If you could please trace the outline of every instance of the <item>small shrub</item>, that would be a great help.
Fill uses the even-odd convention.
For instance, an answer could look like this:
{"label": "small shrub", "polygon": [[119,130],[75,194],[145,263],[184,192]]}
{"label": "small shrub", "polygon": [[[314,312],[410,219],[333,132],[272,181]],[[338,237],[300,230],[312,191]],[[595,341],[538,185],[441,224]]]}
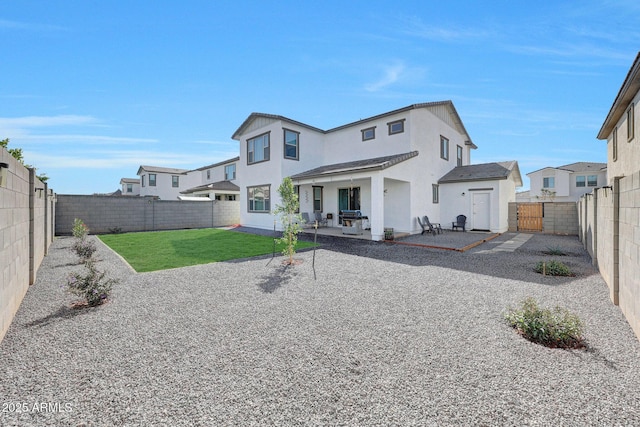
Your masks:
{"label": "small shrub", "polygon": [[91,259],[93,255],[97,249],[94,242],[91,240],[81,239],[77,239],[72,246],[72,250],[81,258],[81,262],[85,262],[90,259]]}
{"label": "small shrub", "polygon": [[507,323],[528,340],[553,348],[581,348],[586,346],[583,335],[584,331],[584,325],[578,316],[558,306],[553,309],[541,308],[535,299],[530,297],[524,300],[521,308],[517,309],[510,308],[504,316]]}
{"label": "small shrub", "polygon": [[72,234],[75,237],[79,239],[83,239],[87,236],[89,232],[89,228],[86,225],[81,219],[75,218],[73,223]]}
{"label": "small shrub", "polygon": [[548,247],[546,251],[544,253],[548,255],[557,256],[566,256],[567,254],[562,248],[558,247]]}
{"label": "small shrub", "polygon": [[69,292],[84,298],[89,306],[96,306],[105,302],[109,295],[113,287],[118,281],[114,279],[105,279],[106,272],[101,272],[95,268],[93,261],[89,260],[85,263],[86,270],[86,274],[72,273],[67,280],[67,288]]}
{"label": "small shrub", "polygon": [[120,227],[111,227],[113,228],[109,228],[110,233],[113,234],[120,234],[122,232],[122,228]]}
{"label": "small shrub", "polygon": [[537,263],[535,267],[535,271],[541,274],[549,275],[554,276],[572,276],[574,275],[571,271],[568,266],[563,263],[558,261],[553,260],[551,261],[541,261]]}

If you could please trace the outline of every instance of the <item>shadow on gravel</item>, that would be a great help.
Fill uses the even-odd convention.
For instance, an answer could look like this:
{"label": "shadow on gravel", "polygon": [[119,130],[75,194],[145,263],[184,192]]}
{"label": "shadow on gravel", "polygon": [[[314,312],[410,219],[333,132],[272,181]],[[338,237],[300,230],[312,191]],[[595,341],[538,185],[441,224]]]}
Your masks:
{"label": "shadow on gravel", "polygon": [[57,311],[44,317],[30,322],[25,325],[28,327],[45,326],[58,320],[65,319],[70,319],[74,318],[79,315],[86,313],[89,309],[85,309],[73,308],[66,306],[61,306]]}
{"label": "shadow on gravel", "polygon": [[264,293],[272,293],[284,285],[290,282],[297,274],[288,264],[279,266],[270,274],[263,276],[261,281],[257,284]]}

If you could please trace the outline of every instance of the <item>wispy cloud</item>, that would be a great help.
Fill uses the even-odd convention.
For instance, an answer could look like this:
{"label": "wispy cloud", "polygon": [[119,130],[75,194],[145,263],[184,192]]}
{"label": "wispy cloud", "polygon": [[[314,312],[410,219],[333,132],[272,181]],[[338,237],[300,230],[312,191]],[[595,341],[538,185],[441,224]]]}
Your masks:
{"label": "wispy cloud", "polygon": [[405,70],[405,65],[401,63],[397,63],[390,66],[385,67],[383,71],[383,75],[380,79],[375,82],[365,85],[365,89],[370,92],[375,92],[395,83],[401,78],[402,74]]}
{"label": "wispy cloud", "polygon": [[414,17],[408,17],[400,20],[401,32],[408,35],[434,41],[451,42],[476,41],[480,39],[485,39],[492,36],[493,32],[487,29],[470,27],[461,27],[457,25],[439,26],[425,23],[420,18]]}
{"label": "wispy cloud", "polygon": [[63,27],[54,25],[22,22],[0,19],[0,29],[16,30],[35,31],[58,31],[67,30]]}
{"label": "wispy cloud", "polygon": [[41,127],[58,126],[81,125],[93,124],[98,122],[93,116],[69,115],[60,115],[58,116],[29,116],[13,118],[4,118],[0,117],[0,128],[30,128]]}
{"label": "wispy cloud", "polygon": [[154,143],[159,141],[157,139],[147,138],[121,137],[116,137],[101,135],[68,134],[44,135],[33,135],[29,134],[20,136],[19,140],[29,141],[37,143],[48,143],[71,142],[93,144],[98,144],[102,145],[107,144],[126,144],[149,143]]}

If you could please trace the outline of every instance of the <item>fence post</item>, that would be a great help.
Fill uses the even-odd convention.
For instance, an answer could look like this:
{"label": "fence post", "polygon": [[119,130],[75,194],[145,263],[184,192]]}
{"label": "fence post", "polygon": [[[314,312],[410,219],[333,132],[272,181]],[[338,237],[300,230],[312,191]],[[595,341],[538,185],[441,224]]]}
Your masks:
{"label": "fence post", "polygon": [[33,284],[35,280],[35,168],[28,168],[29,172],[29,244],[29,285]]}

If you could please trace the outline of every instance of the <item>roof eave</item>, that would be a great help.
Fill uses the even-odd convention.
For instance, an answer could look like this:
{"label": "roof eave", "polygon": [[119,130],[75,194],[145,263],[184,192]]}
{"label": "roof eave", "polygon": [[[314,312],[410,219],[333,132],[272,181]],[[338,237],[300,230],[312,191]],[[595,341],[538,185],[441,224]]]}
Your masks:
{"label": "roof eave", "polygon": [[640,89],[640,51],[636,57],[618,93],[606,118],[597,136],[599,140],[606,140],[613,130],[620,118],[624,113],[628,105],[635,95]]}

